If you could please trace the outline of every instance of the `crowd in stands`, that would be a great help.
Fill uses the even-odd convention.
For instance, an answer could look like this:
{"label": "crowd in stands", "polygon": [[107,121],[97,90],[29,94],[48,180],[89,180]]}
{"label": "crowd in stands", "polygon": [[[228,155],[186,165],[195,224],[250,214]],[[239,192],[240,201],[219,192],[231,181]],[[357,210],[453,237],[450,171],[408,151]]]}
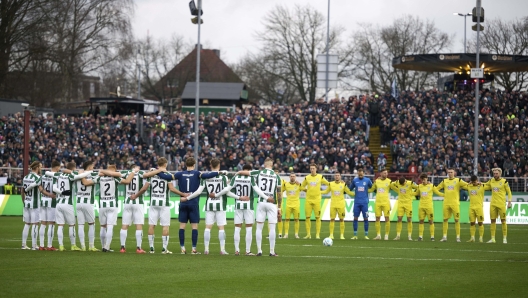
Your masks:
{"label": "crowd in stands", "polygon": [[[372,174],[379,168],[378,156],[373,156],[368,146],[369,125],[380,127],[382,147],[390,147],[393,161],[390,173],[428,173],[432,175],[445,175],[447,167],[454,167],[460,175],[467,176],[473,173],[473,142],[474,96],[470,91],[451,92],[424,91],[401,92],[397,99],[388,93],[337,99],[326,104],[322,99],[313,104],[301,103],[286,106],[276,105],[265,107],[253,106],[233,111],[201,113],[199,117],[200,126],[199,169],[207,169],[209,159],[216,157],[222,159],[221,170],[238,171],[247,163],[262,168],[264,159],[269,156],[275,160],[275,169],[279,172],[309,172],[309,163],[318,163],[319,172],[352,174],[359,167],[366,169],[366,174]],[[182,170],[185,157],[194,155],[194,112],[177,112],[172,114],[144,116],[142,121],[144,136],[138,131],[135,115],[119,116],[33,116],[30,122],[30,160],[41,160],[46,168],[53,160],[74,161],[79,165],[86,159],[94,160],[96,168],[103,168],[110,162],[123,169],[130,159],[145,169],[155,166],[158,156],[166,156],[170,161],[170,170]],[[528,96],[515,92],[491,92],[484,90],[480,101],[479,122],[479,146],[478,169],[480,176],[490,176],[490,169],[496,167],[503,168],[505,177],[526,177],[528,172],[527,153],[528,126],[525,112],[528,107]],[[16,114],[0,118],[0,164],[4,167],[22,167],[23,115]]]}

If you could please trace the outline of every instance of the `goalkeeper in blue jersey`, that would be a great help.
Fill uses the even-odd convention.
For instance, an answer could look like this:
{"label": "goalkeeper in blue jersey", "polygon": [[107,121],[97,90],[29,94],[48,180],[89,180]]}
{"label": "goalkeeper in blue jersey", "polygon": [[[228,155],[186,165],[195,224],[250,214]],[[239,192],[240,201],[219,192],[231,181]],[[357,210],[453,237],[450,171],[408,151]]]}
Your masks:
{"label": "goalkeeper in blue jersey", "polygon": [[349,186],[350,190],[355,192],[353,211],[354,221],[353,220],[354,236],[350,239],[357,240],[358,218],[361,213],[363,215],[364,223],[365,239],[369,239],[368,236],[368,229],[369,225],[368,216],[368,207],[369,199],[368,192],[369,188],[373,186],[372,181],[368,178],[364,176],[364,171],[361,167],[358,171],[358,177],[354,178],[352,182]]}

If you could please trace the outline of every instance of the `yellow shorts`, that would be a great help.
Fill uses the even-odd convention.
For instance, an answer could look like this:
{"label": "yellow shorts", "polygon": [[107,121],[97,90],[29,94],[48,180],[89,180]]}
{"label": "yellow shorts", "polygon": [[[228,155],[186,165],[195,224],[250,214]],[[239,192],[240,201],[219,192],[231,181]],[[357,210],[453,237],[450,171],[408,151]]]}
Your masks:
{"label": "yellow shorts", "polygon": [[470,223],[475,223],[475,221],[482,222],[484,221],[483,208],[481,207],[477,207],[479,208],[470,208],[469,211],[469,217]]}
{"label": "yellow shorts", "polygon": [[412,203],[410,204],[404,204],[402,205],[398,204],[398,208],[397,213],[398,217],[401,217],[405,215],[407,217],[412,217]]}
{"label": "yellow shorts", "polygon": [[340,217],[339,218],[340,220],[345,218],[345,208],[344,206],[334,207],[331,206],[330,209],[330,218],[331,220],[336,218],[336,215]]}
{"label": "yellow shorts", "polygon": [[460,206],[458,205],[444,205],[443,208],[443,214],[444,220],[447,219],[451,218],[452,214],[453,215],[455,220],[459,220],[460,216]]}
{"label": "yellow shorts", "polygon": [[288,207],[288,205],[285,209],[285,219],[288,220],[292,217],[290,216],[293,215],[294,219],[299,219],[300,217],[300,206]]}
{"label": "yellow shorts", "polygon": [[428,218],[430,222],[434,220],[434,212],[433,207],[420,207],[419,210],[419,220],[421,221],[426,219],[424,218]]}
{"label": "yellow shorts", "polygon": [[376,217],[380,217],[382,216],[382,212],[385,217],[389,217],[391,208],[390,204],[375,204],[375,215]]}
{"label": "yellow shorts", "polygon": [[492,221],[492,223],[494,219],[501,218],[501,220],[506,220],[506,207],[505,205],[501,206],[494,205],[490,205],[490,218]]}
{"label": "yellow shorts", "polygon": [[321,215],[321,201],[320,199],[318,200],[306,200],[305,203],[305,213],[306,219],[310,219],[312,212],[313,211],[316,218],[320,217]]}

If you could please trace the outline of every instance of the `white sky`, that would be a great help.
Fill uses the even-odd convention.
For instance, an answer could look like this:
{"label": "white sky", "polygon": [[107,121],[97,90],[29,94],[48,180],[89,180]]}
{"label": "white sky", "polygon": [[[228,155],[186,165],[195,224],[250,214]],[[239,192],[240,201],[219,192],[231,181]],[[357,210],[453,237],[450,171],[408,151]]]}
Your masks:
{"label": "white sky", "polygon": [[[204,47],[220,49],[222,59],[229,64],[235,63],[248,52],[257,53],[260,44],[254,35],[263,29],[262,18],[278,4],[292,7],[296,4],[310,4],[324,15],[327,15],[328,0],[202,0],[204,13],[204,23],[201,27],[201,39]],[[476,0],[335,0],[331,0],[330,25],[339,25],[345,28],[344,38],[349,38],[359,22],[364,22],[383,25],[392,23],[393,20],[406,14],[419,15],[423,18],[433,20],[439,29],[455,37],[451,51],[463,52],[464,22],[463,17],[453,15],[454,12],[469,13],[476,4]],[[164,38],[169,39],[171,35],[176,34],[184,36],[186,40],[197,43],[197,26],[191,23],[191,17],[188,6],[189,0],[135,0],[136,8],[132,23],[136,37],[145,37],[147,33],[155,38]],[[500,18],[506,20],[528,16],[528,0],[482,0],[486,19]],[[467,17],[467,32],[468,40],[473,37],[471,17]]]}

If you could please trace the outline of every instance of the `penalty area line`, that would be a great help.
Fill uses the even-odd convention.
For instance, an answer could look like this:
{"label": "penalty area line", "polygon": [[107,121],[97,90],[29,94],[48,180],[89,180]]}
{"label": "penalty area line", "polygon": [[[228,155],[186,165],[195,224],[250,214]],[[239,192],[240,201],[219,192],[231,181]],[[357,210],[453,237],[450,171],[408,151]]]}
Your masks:
{"label": "penalty area line", "polygon": [[521,263],[528,263],[528,260],[486,260],[464,259],[455,259],[449,258],[451,259],[433,258],[401,258],[379,257],[374,257],[360,256],[356,257],[350,256],[299,256],[281,255],[281,257],[290,258],[310,258],[333,259],[361,259],[380,260],[384,260],[407,261],[438,261],[461,262],[498,262]]}

